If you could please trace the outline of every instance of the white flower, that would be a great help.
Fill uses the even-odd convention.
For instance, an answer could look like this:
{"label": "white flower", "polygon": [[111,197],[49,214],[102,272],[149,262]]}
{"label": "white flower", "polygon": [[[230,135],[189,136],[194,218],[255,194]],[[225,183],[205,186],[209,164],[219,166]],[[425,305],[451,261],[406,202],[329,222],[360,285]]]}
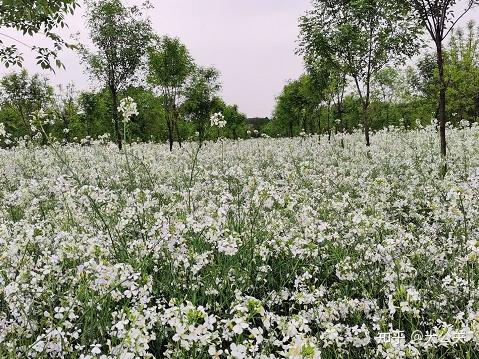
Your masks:
{"label": "white flower", "polygon": [[470,126],[470,122],[466,120],[462,119],[460,122],[460,126],[463,128],[468,128]]}
{"label": "white flower", "polygon": [[5,127],[4,123],[0,123],[0,137],[6,137],[7,133],[5,129]]}
{"label": "white flower", "polygon": [[137,115],[139,114],[137,109],[137,105],[131,97],[126,97],[120,101],[120,106],[119,104],[118,110],[123,116],[123,122],[127,124],[130,120],[132,116]]}
{"label": "white flower", "polygon": [[210,345],[208,349],[208,354],[213,358],[220,358],[223,353],[223,350],[217,350],[215,345]]}
{"label": "white flower", "polygon": [[210,123],[212,127],[216,127],[221,128],[225,127],[226,123],[225,119],[224,121],[224,116],[222,113],[218,112],[212,115],[210,119]]}
{"label": "white flower", "polygon": [[92,346],[92,351],[91,349],[92,354],[96,355],[101,353],[101,345],[97,344],[96,344]]}
{"label": "white flower", "polygon": [[234,358],[239,359],[243,359],[248,357],[247,353],[247,349],[246,346],[241,344],[239,345],[232,343],[230,346],[231,352],[231,356]]}

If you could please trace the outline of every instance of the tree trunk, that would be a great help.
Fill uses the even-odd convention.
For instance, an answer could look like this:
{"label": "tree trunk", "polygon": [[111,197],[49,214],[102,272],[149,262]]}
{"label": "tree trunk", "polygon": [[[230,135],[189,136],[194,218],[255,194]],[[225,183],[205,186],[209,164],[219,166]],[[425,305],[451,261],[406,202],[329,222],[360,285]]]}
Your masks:
{"label": "tree trunk", "polygon": [[444,162],[441,168],[441,176],[444,177],[447,171],[447,166],[445,161],[447,153],[446,132],[446,88],[444,76],[444,61],[442,49],[442,41],[439,35],[436,41],[437,53],[438,79],[439,81],[439,94],[438,119],[439,125],[440,143],[441,157]]}
{"label": "tree trunk", "polygon": [[363,97],[359,83],[359,81],[357,77],[354,78],[360,99],[362,104],[363,116],[363,123],[366,145],[368,148],[370,145],[369,121],[369,116],[370,94],[370,80],[371,76],[370,73],[370,69],[368,69],[368,75],[366,81],[366,92],[365,97]]}
{"label": "tree trunk", "polygon": [[167,122],[168,136],[170,152],[173,151],[173,146],[174,142],[173,137],[173,130],[172,126],[171,121],[168,114],[167,115]]}
{"label": "tree trunk", "polygon": [[118,106],[118,96],[117,91],[114,87],[110,87],[111,97],[112,95],[113,107],[112,112],[114,123],[115,131],[115,135],[118,147],[121,152],[122,148],[122,141],[119,123]]}
{"label": "tree trunk", "polygon": [[479,92],[476,96],[475,103],[475,113],[474,117],[475,121],[477,121],[479,117]]}
{"label": "tree trunk", "polygon": [[175,114],[174,123],[174,129],[176,133],[178,143],[179,143],[180,148],[182,148],[182,140],[181,135],[179,131],[178,124],[178,119]]}
{"label": "tree trunk", "polygon": [[179,131],[178,124],[178,114],[175,100],[173,100],[171,106],[171,112],[170,110],[172,126],[174,133],[176,133],[177,140],[179,144],[180,148],[182,148],[182,139]]}
{"label": "tree trunk", "polygon": [[331,141],[331,126],[330,122],[331,112],[331,103],[329,100],[328,105],[328,110],[327,123],[328,141]]}
{"label": "tree trunk", "polygon": [[367,100],[363,105],[363,120],[364,130],[366,145],[368,148],[370,145],[370,137],[369,118],[369,101]]}
{"label": "tree trunk", "polygon": [[337,106],[337,116],[339,121],[339,125],[342,133],[343,130],[344,132],[343,115],[343,110],[341,101],[338,101]]}
{"label": "tree trunk", "polygon": [[386,109],[386,122],[387,126],[389,126],[390,118],[389,108],[389,104],[387,104]]}
{"label": "tree trunk", "polygon": [[318,111],[317,117],[318,115],[317,125],[318,141],[319,142],[320,142],[321,136],[321,111],[322,107],[320,105]]}

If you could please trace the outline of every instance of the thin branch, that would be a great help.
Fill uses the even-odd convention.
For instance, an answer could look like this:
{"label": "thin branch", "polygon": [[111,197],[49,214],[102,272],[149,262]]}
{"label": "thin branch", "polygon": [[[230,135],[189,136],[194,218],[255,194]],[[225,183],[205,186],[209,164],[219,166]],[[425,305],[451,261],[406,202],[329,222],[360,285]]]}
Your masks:
{"label": "thin branch", "polygon": [[[434,5],[429,1],[431,0],[425,0],[427,1],[427,5],[425,4],[424,3],[425,9],[429,8],[431,14],[430,18],[431,17],[433,23],[434,29],[437,29],[438,25],[435,12],[437,5],[437,1]],[[426,9],[425,13],[429,20],[429,16],[426,14],[428,13]]]}
{"label": "thin branch", "polygon": [[0,36],[3,36],[12,40],[20,44],[25,46],[31,50],[33,50],[33,47],[13,37],[4,33],[0,33]]}
{"label": "thin branch", "polygon": [[443,37],[443,39],[445,39],[453,29],[456,24],[466,15],[466,13],[470,11],[474,6],[475,5],[474,2],[470,2],[468,7],[467,8],[452,24],[446,33]]}

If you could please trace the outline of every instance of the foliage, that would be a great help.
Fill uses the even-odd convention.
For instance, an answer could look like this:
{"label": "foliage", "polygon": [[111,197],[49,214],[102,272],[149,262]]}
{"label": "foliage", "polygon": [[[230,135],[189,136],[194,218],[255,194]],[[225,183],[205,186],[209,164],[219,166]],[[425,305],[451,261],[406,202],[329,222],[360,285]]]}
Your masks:
{"label": "foliage", "polygon": [[462,119],[466,119],[472,122],[477,122],[479,119],[479,30],[475,29],[475,22],[469,22],[465,30],[460,29],[453,33],[448,50],[446,54],[445,75],[447,83],[446,95],[449,102],[447,107],[451,120],[457,123]]}
{"label": "foliage", "polygon": [[205,139],[206,131],[208,128],[211,115],[220,102],[220,99],[216,96],[221,87],[219,80],[219,73],[216,69],[211,67],[207,68],[198,67],[191,76],[184,92],[185,100],[182,106],[182,111],[190,122],[192,122],[198,135],[201,144]]}
{"label": "foliage", "polygon": [[122,143],[119,123],[120,121],[117,109],[119,104],[118,93],[125,90],[135,77],[141,65],[148,46],[152,38],[152,33],[150,21],[142,17],[142,8],[137,6],[126,7],[120,0],[93,0],[88,2],[88,24],[92,41],[97,48],[97,52],[92,52],[83,46],[80,51],[89,71],[101,84],[109,89],[113,101],[112,113],[115,129],[115,136],[119,148],[121,149]]}
{"label": "foliage", "polygon": [[[447,118],[446,111],[446,97],[447,99],[446,89],[447,85],[445,77],[445,71],[443,42],[452,31],[459,20],[471,9],[476,5],[479,4],[479,0],[465,0],[466,6],[461,15],[456,18],[454,8],[458,1],[454,0],[425,1],[419,0],[401,0],[400,3],[404,4],[412,9],[415,14],[417,20],[427,31],[436,48],[436,54],[438,93],[438,103],[437,118],[439,126],[440,140],[440,145],[442,160],[446,157],[447,152],[446,131]],[[443,166],[443,174],[448,169]]]}
{"label": "foliage", "polygon": [[179,101],[189,77],[192,73],[194,69],[193,61],[185,45],[181,43],[178,39],[166,36],[159,40],[157,45],[149,50],[148,64],[149,72],[148,81],[151,85],[160,89],[162,94],[166,115],[165,117],[168,130],[168,136],[171,150],[173,149],[174,133],[181,146],[181,135],[179,131],[179,118],[178,109],[180,105]]}
{"label": "foliage", "polygon": [[7,131],[16,137],[30,135],[30,120],[33,113],[53,102],[53,88],[48,84],[46,79],[36,75],[30,76],[26,70],[22,70],[21,72],[8,74],[3,77],[0,81],[0,98],[2,110],[0,112],[1,122],[5,123]]}
{"label": "foliage", "polygon": [[370,102],[370,87],[373,76],[388,63],[401,61],[413,55],[418,47],[416,39],[418,31],[416,23],[411,21],[411,14],[408,7],[399,2],[383,0],[362,0],[358,1],[344,0],[313,0],[313,10],[308,11],[300,20],[300,45],[299,52],[305,56],[306,61],[318,62],[330,68],[335,68],[353,79],[360,99],[362,103],[364,115],[363,123],[365,131],[366,142],[369,146],[369,118],[368,113]]}
{"label": "foliage", "polygon": [[[66,27],[65,16],[73,13],[78,4],[78,0],[37,0],[33,1],[29,0],[2,0],[0,3],[0,27],[12,28],[20,32],[24,35],[42,34],[53,42],[53,49],[46,47],[34,46],[30,48],[37,53],[37,63],[44,69],[53,69],[52,62],[54,59],[56,67],[64,67],[58,57],[58,53],[64,46],[73,47],[66,43],[59,35],[54,32],[55,27]],[[0,62],[6,66],[15,65],[22,66],[23,60],[23,55],[16,45],[7,45],[0,39]],[[19,41],[8,36],[12,40],[19,42]]]}

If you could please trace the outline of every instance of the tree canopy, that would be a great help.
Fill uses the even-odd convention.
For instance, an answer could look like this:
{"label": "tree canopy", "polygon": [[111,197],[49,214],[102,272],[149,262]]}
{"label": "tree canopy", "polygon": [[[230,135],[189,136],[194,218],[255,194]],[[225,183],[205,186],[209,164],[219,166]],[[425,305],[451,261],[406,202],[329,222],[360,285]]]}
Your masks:
{"label": "tree canopy", "polygon": [[[59,35],[54,32],[55,28],[67,26],[66,19],[66,15],[72,14],[78,5],[78,0],[2,0],[0,3],[0,27],[12,28],[25,35],[31,36],[37,34],[43,35],[54,43],[51,47],[31,46],[4,34],[0,34],[0,61],[7,67],[14,65],[22,66],[23,62],[23,53],[18,47],[18,45],[26,46],[37,53],[36,59],[38,64],[45,69],[53,69],[53,65],[59,67],[64,66],[58,57],[59,52],[64,46],[71,47],[71,45],[65,42]],[[5,44],[1,37],[6,38],[15,42],[14,44]]]}

